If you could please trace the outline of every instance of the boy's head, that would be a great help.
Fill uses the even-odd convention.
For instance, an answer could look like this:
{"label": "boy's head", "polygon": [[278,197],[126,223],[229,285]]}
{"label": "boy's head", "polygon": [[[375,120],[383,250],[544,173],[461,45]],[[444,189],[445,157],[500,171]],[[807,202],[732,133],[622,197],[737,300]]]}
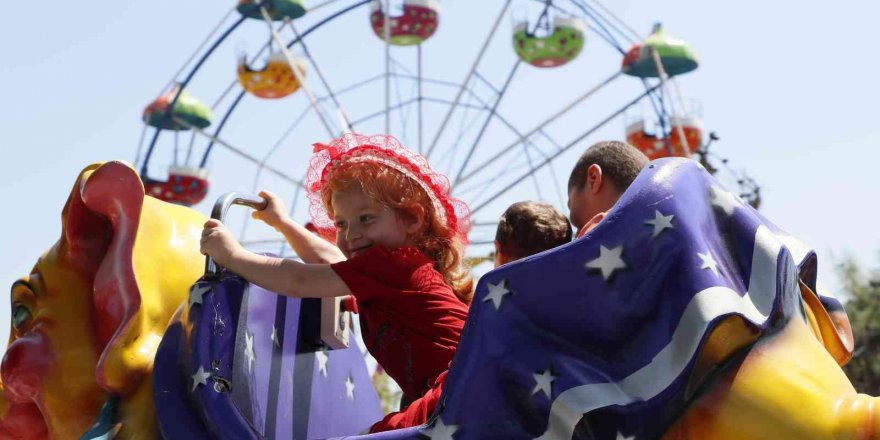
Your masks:
{"label": "boy's head", "polygon": [[496,252],[495,263],[496,267],[561,245],[570,242],[572,238],[572,230],[567,218],[550,204],[532,201],[516,202],[504,212],[498,224],[495,241]]}
{"label": "boy's head", "polygon": [[643,153],[627,143],[618,141],[603,141],[595,144],[586,150],[579,159],[572,170],[568,184],[569,198],[568,203],[571,221],[578,231],[595,215],[610,209],[635,179],[641,170],[650,161]]}

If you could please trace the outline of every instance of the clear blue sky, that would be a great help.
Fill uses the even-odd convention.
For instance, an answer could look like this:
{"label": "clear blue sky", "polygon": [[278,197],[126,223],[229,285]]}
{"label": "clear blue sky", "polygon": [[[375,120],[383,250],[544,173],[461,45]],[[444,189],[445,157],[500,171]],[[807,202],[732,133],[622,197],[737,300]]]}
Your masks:
{"label": "clear blue sky", "polygon": [[[845,0],[818,8],[795,2],[703,2],[633,0],[610,2],[606,5],[644,37],[654,21],[662,21],[671,33],[690,42],[700,54],[701,69],[678,80],[686,95],[701,102],[706,126],[723,138],[713,149],[761,183],[764,215],[814,247],[820,253],[820,273],[829,286],[838,286],[833,268],[834,259],[850,254],[865,266],[876,266],[880,241],[876,232],[880,127],[876,122],[876,63],[867,38],[880,11],[877,2]],[[37,10],[32,3],[11,2],[0,18],[2,110],[0,147],[5,165],[0,178],[0,199],[6,204],[0,225],[0,284],[8,285],[29,270],[41,253],[59,238],[61,209],[79,170],[90,162],[117,159],[133,161],[141,131],[140,114],[234,3],[159,0],[150,2],[104,2],[98,8],[65,1]],[[520,131],[527,131],[566,102],[614,72],[621,58],[592,32],[580,58],[553,72],[521,66],[498,110]],[[367,28],[367,10],[360,8],[305,39],[333,89],[384,72],[383,47]],[[500,2],[447,1],[439,31],[424,47],[426,77],[461,82],[500,7]],[[302,92],[280,103],[246,98],[224,132],[224,139],[262,158],[307,104]],[[265,26],[249,22],[217,51],[192,83],[191,91],[209,103],[233,80],[237,52],[255,53],[267,37]],[[631,79],[620,79],[615,85],[558,122],[550,132],[564,144],[635,95],[641,87]],[[312,142],[328,139],[314,115],[308,115],[269,162],[299,178]],[[515,60],[510,43],[511,19],[526,13],[524,0],[506,14],[479,71],[499,87]],[[256,168],[221,148],[211,159],[212,199],[226,190],[251,190]],[[623,120],[617,119],[539,173],[546,200],[561,204],[553,183],[564,182],[574,158],[592,141],[623,136]],[[384,107],[384,84],[380,81],[340,98],[352,118]],[[500,123],[493,122],[475,155],[478,160],[513,139]],[[512,194],[480,212],[478,220],[493,220],[510,201],[538,196],[528,180]],[[168,162],[172,137],[163,136],[152,172],[161,177]],[[425,107],[427,132],[434,133],[446,107],[436,104]],[[301,30],[352,0],[341,0],[297,22]],[[266,177],[258,183],[292,198],[294,188]],[[451,100],[455,90],[431,85],[425,93]],[[382,118],[360,124],[359,132],[382,132]],[[394,56],[412,67],[414,51],[398,48]],[[319,95],[324,94],[312,68],[308,80]],[[406,142],[416,143],[411,112]],[[470,131],[457,157],[461,159],[476,131]],[[248,236],[259,239],[266,232],[250,227]],[[453,142],[449,134],[439,143],[441,151]],[[0,322],[9,322],[7,308],[1,309]],[[296,215],[303,220],[304,211],[300,202]],[[391,130],[403,133],[401,124]],[[197,207],[207,213],[207,203]]]}

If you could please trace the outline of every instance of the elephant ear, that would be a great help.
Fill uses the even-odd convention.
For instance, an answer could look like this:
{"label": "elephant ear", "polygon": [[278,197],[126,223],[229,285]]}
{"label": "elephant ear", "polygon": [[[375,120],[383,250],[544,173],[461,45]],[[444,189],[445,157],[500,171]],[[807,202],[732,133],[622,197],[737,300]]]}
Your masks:
{"label": "elephant ear", "polygon": [[130,343],[130,339],[136,339],[138,326],[133,322],[141,307],[141,297],[133,265],[133,252],[145,196],[144,187],[135,170],[123,162],[114,161],[103,164],[93,171],[81,184],[80,193],[84,206],[109,224],[112,232],[106,251],[95,276],[93,289],[93,299],[96,312],[96,327],[98,341],[104,349],[96,370],[96,380],[101,387],[112,392],[124,393],[137,385],[139,381],[132,375],[133,371],[119,351]]}
{"label": "elephant ear", "polygon": [[104,218],[87,208],[81,197],[81,187],[93,172],[100,167],[102,163],[94,163],[83,169],[77,178],[62,212],[62,237],[58,244],[60,252],[60,256],[69,262],[71,267],[90,277],[94,275],[104,255],[112,233],[110,225]]}

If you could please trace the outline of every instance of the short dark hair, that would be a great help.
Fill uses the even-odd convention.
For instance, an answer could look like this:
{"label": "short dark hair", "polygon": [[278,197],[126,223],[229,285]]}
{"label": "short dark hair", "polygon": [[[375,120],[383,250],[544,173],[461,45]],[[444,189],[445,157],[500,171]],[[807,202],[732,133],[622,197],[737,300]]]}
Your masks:
{"label": "short dark hair", "polygon": [[567,217],[548,203],[530,201],[516,202],[506,210],[499,221],[495,239],[498,243],[500,252],[512,260],[523,258],[558,246],[572,241],[572,229]]}
{"label": "short dark hair", "polygon": [[583,189],[586,179],[587,170],[591,165],[596,164],[601,168],[603,177],[609,179],[617,190],[621,192],[625,191],[635,179],[641,170],[649,161],[646,155],[634,147],[624,142],[616,141],[602,141],[593,145],[584,152],[578,160],[571,173],[568,184],[569,191],[575,188],[579,191]]}

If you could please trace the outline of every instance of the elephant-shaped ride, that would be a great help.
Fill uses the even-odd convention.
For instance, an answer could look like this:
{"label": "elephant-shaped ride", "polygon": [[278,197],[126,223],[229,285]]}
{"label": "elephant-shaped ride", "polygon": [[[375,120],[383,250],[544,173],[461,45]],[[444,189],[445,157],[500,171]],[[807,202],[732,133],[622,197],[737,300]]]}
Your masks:
{"label": "elephant-shaped ride", "polygon": [[842,304],[816,284],[817,255],[724,189],[697,163],[683,158],[652,161],[597,228],[578,241],[496,269],[481,278],[438,409],[425,426],[361,435],[382,414],[358,347],[330,349],[322,340],[322,303],[277,296],[221,270],[218,276],[204,277],[197,242],[204,216],[145,196],[140,179],[130,167],[117,161],[88,167],[79,176],[62,215],[62,237],[12,289],[12,334],[1,369],[0,439],[149,438],[307,439],[341,437],[356,439],[661,439],[665,440],[880,439],[880,399],[856,392],[840,368],[852,353],[853,343]]}

